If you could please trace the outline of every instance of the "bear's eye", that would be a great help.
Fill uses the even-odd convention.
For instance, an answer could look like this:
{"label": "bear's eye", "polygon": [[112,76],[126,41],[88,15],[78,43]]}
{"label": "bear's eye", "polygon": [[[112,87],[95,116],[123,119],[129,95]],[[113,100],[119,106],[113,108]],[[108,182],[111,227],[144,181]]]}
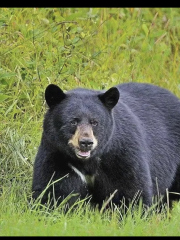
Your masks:
{"label": "bear's eye", "polygon": [[72,126],[76,126],[78,122],[78,120],[76,119],[74,119],[70,121],[70,123]]}
{"label": "bear's eye", "polygon": [[90,124],[93,126],[97,126],[98,124],[98,122],[97,121],[93,119],[94,120],[90,120]]}

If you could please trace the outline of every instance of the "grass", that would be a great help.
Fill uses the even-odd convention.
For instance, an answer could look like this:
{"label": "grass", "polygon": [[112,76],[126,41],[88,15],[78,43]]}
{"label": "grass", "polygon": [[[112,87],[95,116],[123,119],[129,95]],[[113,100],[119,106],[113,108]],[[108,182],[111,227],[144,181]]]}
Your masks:
{"label": "grass", "polygon": [[0,236],[7,236],[150,236],[179,236],[179,220],[180,205],[176,203],[171,211],[164,211],[160,214],[155,213],[148,217],[140,218],[140,210],[137,211],[133,220],[131,214],[123,217],[118,210],[101,212],[89,210],[89,206],[82,207],[80,202],[78,210],[65,215],[60,207],[50,212],[45,209],[35,211],[32,205],[27,204],[31,194],[32,172],[34,159],[41,138],[43,117],[46,110],[44,98],[44,90],[49,83],[58,84],[62,89],[67,90],[78,86],[95,89],[106,89],[116,84],[131,81],[152,83],[168,89],[180,98],[180,43],[179,8],[0,8],[0,140]]}
{"label": "grass", "polygon": [[[79,202],[75,211],[70,211],[65,214],[63,212],[63,207],[57,208],[52,212],[44,208],[40,210],[34,209],[30,205],[24,204],[27,200],[25,191],[22,195],[21,200],[17,202],[17,199],[14,193],[10,194],[8,200],[6,193],[1,196],[1,200],[4,204],[0,208],[0,228],[1,236],[179,236],[180,232],[179,227],[179,218],[180,208],[178,204],[176,204],[168,218],[164,211],[160,214],[154,213],[150,216],[141,217],[141,208],[137,209],[133,218],[130,212],[128,215],[122,215],[118,209],[113,210],[115,211],[107,210],[101,214],[96,210],[91,210],[89,205],[83,205],[83,202]],[[7,206],[5,199],[10,202]],[[13,190],[14,192],[14,185]]]}

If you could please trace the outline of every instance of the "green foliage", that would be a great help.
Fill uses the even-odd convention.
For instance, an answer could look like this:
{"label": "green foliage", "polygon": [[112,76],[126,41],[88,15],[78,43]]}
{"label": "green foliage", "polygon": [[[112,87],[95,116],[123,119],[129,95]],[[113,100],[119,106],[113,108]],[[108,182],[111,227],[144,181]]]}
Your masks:
{"label": "green foliage", "polygon": [[180,27],[179,22],[180,8],[0,8],[0,137],[0,162],[1,166],[0,173],[0,197],[1,201],[0,214],[0,235],[104,235],[179,235],[178,225],[179,204],[172,211],[172,216],[170,220],[167,216],[154,214],[151,218],[132,220],[131,215],[119,222],[120,213],[116,210],[113,214],[108,212],[102,213],[88,211],[88,205],[86,212],[82,211],[71,216],[58,213],[61,209],[56,209],[53,213],[49,213],[45,210],[37,214],[27,203],[31,193],[32,167],[41,136],[43,116],[46,109],[44,98],[44,90],[49,83],[54,83],[67,90],[78,86],[95,89],[105,89],[119,83],[132,81],[152,83],[167,88],[180,97],[180,67],[180,56],[179,52],[180,46]]}

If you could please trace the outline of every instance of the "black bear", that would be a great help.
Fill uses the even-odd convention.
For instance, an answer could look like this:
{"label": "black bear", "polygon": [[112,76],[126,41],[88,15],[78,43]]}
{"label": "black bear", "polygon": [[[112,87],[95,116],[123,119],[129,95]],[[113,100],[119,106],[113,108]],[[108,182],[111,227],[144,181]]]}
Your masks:
{"label": "black bear", "polygon": [[58,86],[51,84],[46,88],[45,97],[47,104],[49,108],[44,118],[42,138],[35,161],[34,166],[32,189],[34,199],[39,197],[43,192],[42,203],[55,199],[59,205],[66,197],[73,195],[69,199],[69,205],[73,204],[78,198],[83,199],[90,194],[92,203],[101,208],[103,203],[112,196],[111,202],[115,204],[120,204],[124,198],[127,204],[131,202],[139,193],[144,205],[150,206],[155,196],[166,196],[167,190],[180,193],[180,100],[173,94],[167,90],[151,84],[130,82],[121,84],[104,91],[99,91],[79,88],[64,92]]}

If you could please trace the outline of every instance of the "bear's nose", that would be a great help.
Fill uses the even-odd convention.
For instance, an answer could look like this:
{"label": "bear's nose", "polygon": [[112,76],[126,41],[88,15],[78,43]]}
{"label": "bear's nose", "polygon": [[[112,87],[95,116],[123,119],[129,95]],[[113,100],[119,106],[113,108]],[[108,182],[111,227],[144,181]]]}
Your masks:
{"label": "bear's nose", "polygon": [[79,145],[81,149],[85,151],[90,150],[92,149],[93,143],[92,139],[88,138],[83,138],[79,140]]}

